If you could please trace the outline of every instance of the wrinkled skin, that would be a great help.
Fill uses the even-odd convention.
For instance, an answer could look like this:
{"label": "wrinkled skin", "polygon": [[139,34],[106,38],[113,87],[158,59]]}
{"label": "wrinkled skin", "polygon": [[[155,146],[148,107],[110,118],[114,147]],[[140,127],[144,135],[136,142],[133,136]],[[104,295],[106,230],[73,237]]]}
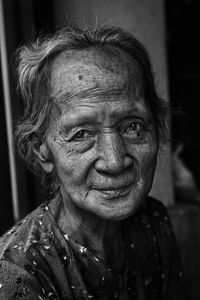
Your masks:
{"label": "wrinkled skin", "polygon": [[42,166],[50,172],[55,167],[61,182],[61,188],[64,201],[70,212],[87,216],[92,215],[110,221],[123,219],[133,214],[144,199],[151,187],[155,168],[158,148],[158,140],[156,136],[151,113],[144,100],[140,68],[137,62],[121,50],[108,47],[102,50],[91,49],[77,52],[72,55],[63,53],[55,59],[52,65],[52,75],[51,79],[52,97],[59,108],[59,113],[55,116],[48,134],[46,146],[50,149],[53,159]]}

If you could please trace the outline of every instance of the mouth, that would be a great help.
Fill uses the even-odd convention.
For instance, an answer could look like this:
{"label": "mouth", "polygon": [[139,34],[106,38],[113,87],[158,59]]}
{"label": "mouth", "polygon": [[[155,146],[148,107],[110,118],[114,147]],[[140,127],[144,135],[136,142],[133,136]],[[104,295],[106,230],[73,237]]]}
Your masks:
{"label": "mouth", "polygon": [[105,196],[106,196],[106,198],[112,199],[120,197],[125,196],[129,193],[131,188],[131,184],[129,184],[129,185],[117,187],[107,187],[97,188],[93,189],[95,190]]}

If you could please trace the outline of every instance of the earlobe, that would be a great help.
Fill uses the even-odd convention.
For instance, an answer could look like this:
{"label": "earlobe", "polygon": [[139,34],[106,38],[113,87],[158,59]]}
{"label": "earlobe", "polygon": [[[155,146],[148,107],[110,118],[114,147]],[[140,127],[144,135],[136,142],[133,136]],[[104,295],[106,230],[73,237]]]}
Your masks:
{"label": "earlobe", "polygon": [[36,154],[39,159],[41,165],[45,172],[50,173],[52,172],[54,168],[54,164],[50,155],[50,153],[47,147],[46,143],[42,143],[39,147],[39,149],[38,150],[34,149],[35,154]]}
{"label": "earlobe", "polygon": [[41,165],[44,170],[48,173],[51,173],[52,172],[54,168],[54,164],[53,163],[49,161],[44,161],[46,162],[41,162]]}

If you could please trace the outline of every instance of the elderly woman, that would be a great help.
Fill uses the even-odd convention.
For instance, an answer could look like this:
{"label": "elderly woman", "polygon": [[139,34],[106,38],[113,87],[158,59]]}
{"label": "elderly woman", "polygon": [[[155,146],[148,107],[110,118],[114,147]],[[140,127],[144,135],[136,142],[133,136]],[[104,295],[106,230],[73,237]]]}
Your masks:
{"label": "elderly woman", "polygon": [[49,37],[39,39],[33,43],[20,49],[19,54],[19,84],[25,105],[24,116],[17,129],[17,134],[20,154],[35,172],[48,175],[54,195],[51,200],[43,204],[5,234],[0,241],[0,299],[140,299],[170,299],[185,299],[181,267],[174,237],[166,209],[160,202],[148,196],[153,180],[160,138],[163,134],[164,123],[163,104],[156,93],[150,60],[146,51],[139,41],[121,29],[104,27],[93,30],[80,30],[69,31],[65,28]]}

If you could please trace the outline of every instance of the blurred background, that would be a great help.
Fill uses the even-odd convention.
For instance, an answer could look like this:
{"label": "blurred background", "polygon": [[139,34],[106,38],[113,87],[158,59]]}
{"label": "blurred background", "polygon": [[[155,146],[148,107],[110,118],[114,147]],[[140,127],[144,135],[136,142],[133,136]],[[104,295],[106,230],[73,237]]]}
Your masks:
{"label": "blurred background", "polygon": [[1,49],[0,76],[0,176],[0,236],[18,220],[35,208],[48,197],[40,183],[40,179],[33,176],[15,152],[13,141],[13,131],[17,120],[23,109],[22,101],[16,91],[16,83],[14,57],[17,48],[37,36],[41,31],[52,32],[57,28],[67,23],[69,18],[83,24],[107,23],[120,26],[128,30],[142,41],[151,55],[156,76],[156,83],[159,95],[167,100],[172,111],[170,115],[171,138],[170,143],[163,146],[160,152],[153,188],[151,194],[162,201],[168,208],[180,249],[187,283],[191,299],[195,300],[200,299],[200,190],[200,104],[200,44],[199,40],[200,32],[200,0],[192,0],[84,0],[0,0],[0,43]]}

